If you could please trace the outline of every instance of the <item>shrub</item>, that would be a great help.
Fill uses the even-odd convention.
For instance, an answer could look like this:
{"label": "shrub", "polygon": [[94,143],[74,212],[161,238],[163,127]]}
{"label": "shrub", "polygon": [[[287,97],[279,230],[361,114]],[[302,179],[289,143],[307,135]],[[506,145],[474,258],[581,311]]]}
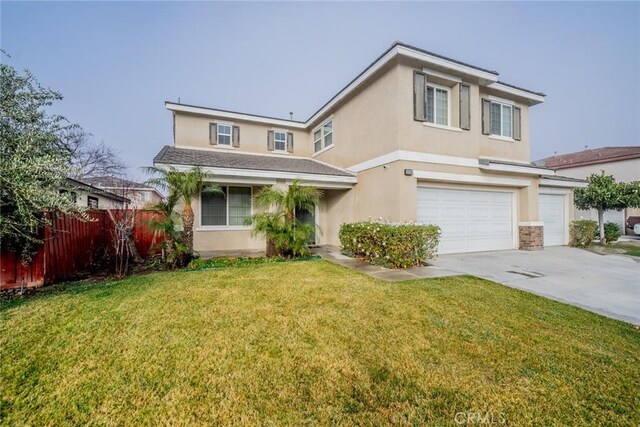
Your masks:
{"label": "shrub", "polygon": [[591,220],[576,220],[571,223],[570,230],[570,246],[579,247],[588,247],[597,236],[598,228],[598,222]]}
{"label": "shrub", "polygon": [[407,268],[422,265],[428,260],[436,256],[440,233],[439,227],[432,225],[408,224],[397,224],[366,221],[341,225],[339,233],[340,242],[345,253],[363,258],[372,264],[393,268]]}
{"label": "shrub", "polygon": [[605,239],[606,243],[616,242],[621,235],[621,231],[619,227],[616,223],[610,222],[608,222],[604,224],[604,229]]}

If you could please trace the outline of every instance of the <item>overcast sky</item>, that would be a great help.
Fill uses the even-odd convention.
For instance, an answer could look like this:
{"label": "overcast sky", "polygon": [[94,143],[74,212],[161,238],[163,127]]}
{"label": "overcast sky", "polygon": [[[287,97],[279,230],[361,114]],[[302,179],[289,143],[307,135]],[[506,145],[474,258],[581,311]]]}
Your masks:
{"label": "overcast sky", "polygon": [[0,2],[1,45],[13,58],[3,60],[19,68],[28,67],[44,85],[61,91],[65,98],[55,109],[105,143],[114,147],[131,167],[131,176],[142,177],[137,167],[150,165],[155,154],[166,144],[172,144],[172,118],[163,105],[168,100],[286,118],[291,110],[295,119],[304,120],[397,40],[500,73],[500,80],[548,94],[546,102],[531,109],[532,160],[552,154],[603,146],[640,145],[640,3],[617,3],[482,3],[170,3],[166,2],[50,3]]}

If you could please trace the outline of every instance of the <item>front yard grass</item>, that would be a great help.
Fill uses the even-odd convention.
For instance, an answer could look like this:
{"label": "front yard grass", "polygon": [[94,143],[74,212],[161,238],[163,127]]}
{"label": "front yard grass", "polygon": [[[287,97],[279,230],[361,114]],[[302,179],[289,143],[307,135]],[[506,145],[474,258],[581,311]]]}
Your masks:
{"label": "front yard grass", "polygon": [[34,425],[103,424],[109,425],[316,424],[378,425],[382,424],[455,425],[456,412],[490,414],[497,423],[501,414],[509,425],[637,425],[640,421],[640,331],[631,325],[473,277],[456,277],[389,284],[323,261],[269,264],[221,270],[159,273],[100,284],[70,286],[61,291],[22,300],[5,301],[0,310],[0,418],[4,424]]}

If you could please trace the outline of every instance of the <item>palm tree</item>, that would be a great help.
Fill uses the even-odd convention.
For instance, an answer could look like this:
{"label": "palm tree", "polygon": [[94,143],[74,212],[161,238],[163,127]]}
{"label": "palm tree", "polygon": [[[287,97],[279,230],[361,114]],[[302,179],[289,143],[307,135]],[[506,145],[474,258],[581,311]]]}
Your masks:
{"label": "palm tree", "polygon": [[163,260],[171,259],[174,248],[175,227],[177,222],[179,221],[179,216],[174,209],[178,201],[177,193],[171,192],[165,200],[158,202],[151,206],[152,210],[160,214],[160,219],[151,219],[150,224],[151,228],[156,232],[162,232],[164,239],[164,243]]}
{"label": "palm tree", "polygon": [[254,203],[256,207],[263,208],[270,211],[254,215],[251,219],[253,226],[252,235],[263,234],[267,237],[267,255],[273,255],[274,249],[281,255],[290,256],[301,256],[308,255],[308,245],[316,227],[311,224],[305,224],[295,218],[296,211],[304,210],[312,212],[322,196],[322,192],[317,188],[309,186],[301,186],[297,179],[285,190],[271,186],[263,188],[259,193],[254,196]]}
{"label": "palm tree", "polygon": [[157,167],[152,167],[146,168],[147,172],[158,176],[146,182],[149,184],[162,187],[168,189],[171,194],[176,194],[178,200],[182,199],[184,205],[182,215],[184,225],[183,242],[186,247],[189,254],[193,254],[193,233],[194,215],[192,207],[192,200],[204,192],[224,195],[224,191],[219,186],[205,183],[206,175],[201,168],[196,166],[186,171],[180,171],[171,165],[165,168]]}

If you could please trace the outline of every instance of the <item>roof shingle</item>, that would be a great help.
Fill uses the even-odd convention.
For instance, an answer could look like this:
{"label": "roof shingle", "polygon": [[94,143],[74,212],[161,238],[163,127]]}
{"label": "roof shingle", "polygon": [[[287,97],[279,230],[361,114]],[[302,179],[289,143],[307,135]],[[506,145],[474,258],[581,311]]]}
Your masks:
{"label": "roof shingle", "polygon": [[543,162],[545,166],[554,169],[562,169],[572,167],[616,161],[635,158],[640,158],[640,146],[629,146],[625,147],[607,147],[585,150],[566,154],[550,156],[537,162]]}
{"label": "roof shingle", "polygon": [[261,155],[232,152],[226,152],[179,148],[166,145],[154,158],[154,163],[165,164],[210,167],[257,170],[340,176],[355,176],[342,169],[325,164],[312,159],[282,156]]}

